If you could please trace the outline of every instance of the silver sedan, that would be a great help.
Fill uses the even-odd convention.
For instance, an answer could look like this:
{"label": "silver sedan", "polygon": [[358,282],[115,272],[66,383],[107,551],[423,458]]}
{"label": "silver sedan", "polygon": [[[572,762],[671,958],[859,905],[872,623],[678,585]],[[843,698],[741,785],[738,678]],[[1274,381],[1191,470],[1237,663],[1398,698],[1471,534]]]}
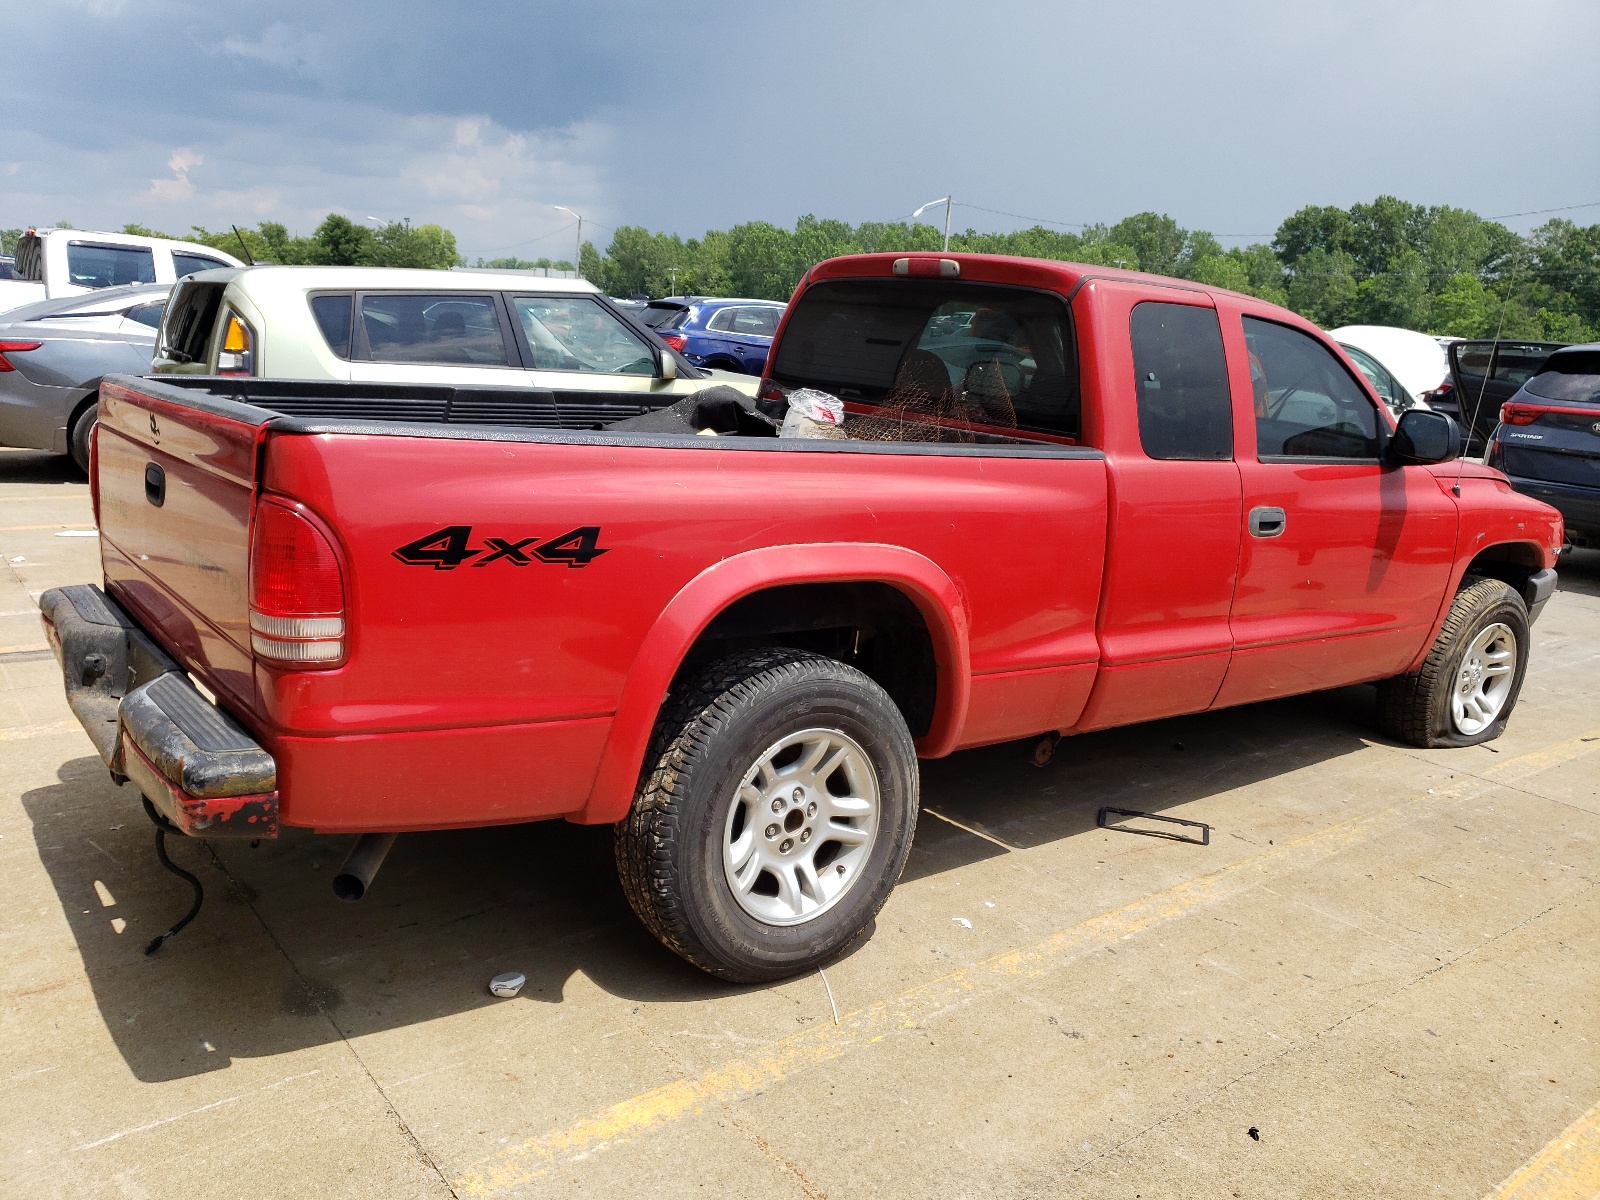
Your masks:
{"label": "silver sedan", "polygon": [[87,471],[89,440],[95,418],[95,403],[100,379],[111,373],[148,374],[157,330],[171,284],[120,286],[31,304],[6,312],[0,319],[0,445],[70,453],[81,469]]}

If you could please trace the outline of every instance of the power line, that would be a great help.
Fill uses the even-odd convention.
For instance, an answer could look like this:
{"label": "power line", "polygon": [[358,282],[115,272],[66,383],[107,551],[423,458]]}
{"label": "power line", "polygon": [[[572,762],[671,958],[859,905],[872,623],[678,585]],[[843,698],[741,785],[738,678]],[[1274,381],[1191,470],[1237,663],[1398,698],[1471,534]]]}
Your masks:
{"label": "power line", "polygon": [[1500,220],[1515,217],[1534,215],[1542,215],[1550,213],[1561,212],[1593,207],[1600,207],[1600,201],[1589,202],[1540,210],[1532,210],[1524,212],[1505,214],[1483,218],[1487,220]]}

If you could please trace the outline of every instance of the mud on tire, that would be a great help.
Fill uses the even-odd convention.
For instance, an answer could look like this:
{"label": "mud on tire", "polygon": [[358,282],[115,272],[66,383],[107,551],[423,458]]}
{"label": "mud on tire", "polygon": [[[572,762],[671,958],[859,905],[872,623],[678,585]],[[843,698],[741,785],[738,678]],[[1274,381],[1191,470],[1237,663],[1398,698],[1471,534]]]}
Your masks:
{"label": "mud on tire", "polygon": [[[1527,664],[1530,642],[1527,609],[1520,594],[1502,581],[1469,577],[1457,593],[1440,632],[1419,671],[1379,682],[1378,711],[1380,726],[1387,735],[1417,747],[1460,747],[1499,738],[1518,699]],[[1479,728],[1472,719],[1462,722],[1451,704],[1456,693],[1476,684],[1468,656],[1484,637],[1491,640],[1489,659],[1511,645],[1515,657],[1504,674],[1510,677],[1495,698],[1499,706]],[[1490,632],[1498,626],[1507,632],[1496,641]],[[1486,657],[1479,651],[1477,661]]]}
{"label": "mud on tire", "polygon": [[866,928],[896,884],[909,853],[918,810],[918,769],[912,740],[901,713],[880,686],[851,666],[808,652],[778,648],[743,652],[721,659],[670,698],[655,727],[632,811],[615,829],[616,862],[624,891],[641,920],[667,947],[714,976],[741,982],[768,981],[807,971],[835,956]]}

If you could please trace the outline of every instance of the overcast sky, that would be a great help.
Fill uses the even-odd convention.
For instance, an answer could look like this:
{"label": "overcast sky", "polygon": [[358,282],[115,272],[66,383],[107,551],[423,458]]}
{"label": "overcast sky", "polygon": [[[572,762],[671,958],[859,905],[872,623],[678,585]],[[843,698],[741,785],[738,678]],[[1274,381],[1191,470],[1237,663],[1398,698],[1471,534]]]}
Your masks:
{"label": "overcast sky", "polygon": [[[573,231],[557,203],[585,213],[585,236],[603,249],[614,226],[633,223],[690,235],[755,218],[787,225],[806,212],[857,222],[905,218],[918,204],[953,192],[957,228],[1010,229],[1041,219],[1068,227],[1154,209],[1233,241],[1268,240],[1281,218],[1306,203],[1347,205],[1383,193],[1499,215],[1600,200],[1600,5],[1593,0],[1293,3],[1288,0],[1074,3],[1064,0],[782,3],[414,0],[232,4],[222,0],[35,0],[7,21],[0,84],[0,227],[65,220],[83,228],[115,228],[132,221],[172,230],[274,219],[306,234],[328,213],[445,224],[466,255],[571,256]],[[1600,222],[1599,205],[1564,215]],[[1523,230],[1545,217],[1508,219]]]}

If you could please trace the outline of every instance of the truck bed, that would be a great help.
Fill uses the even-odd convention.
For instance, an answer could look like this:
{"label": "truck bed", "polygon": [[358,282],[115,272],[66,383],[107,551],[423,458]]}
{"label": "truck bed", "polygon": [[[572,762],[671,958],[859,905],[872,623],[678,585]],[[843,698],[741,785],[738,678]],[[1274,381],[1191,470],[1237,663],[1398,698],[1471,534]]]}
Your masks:
{"label": "truck bed", "polygon": [[[466,826],[556,816],[617,820],[635,782],[608,780],[601,761],[637,728],[612,729],[631,689],[644,689],[652,712],[673,678],[651,643],[665,627],[690,638],[743,588],[886,577],[924,613],[949,687],[917,735],[926,754],[1070,726],[1090,689],[1098,655],[1094,630],[1106,536],[1106,466],[1099,451],[1056,443],[946,444],[613,433],[592,426],[624,404],[586,393],[583,408],[551,393],[221,379],[112,377],[103,388],[98,470],[103,557],[109,593],[277,759],[283,824],[354,830]],[[264,493],[301,505],[334,539],[345,577],[349,659],[333,670],[284,671],[253,660],[246,601],[252,508]],[[148,494],[151,467],[165,479],[161,505]],[[960,628],[932,628],[954,606]]]}

